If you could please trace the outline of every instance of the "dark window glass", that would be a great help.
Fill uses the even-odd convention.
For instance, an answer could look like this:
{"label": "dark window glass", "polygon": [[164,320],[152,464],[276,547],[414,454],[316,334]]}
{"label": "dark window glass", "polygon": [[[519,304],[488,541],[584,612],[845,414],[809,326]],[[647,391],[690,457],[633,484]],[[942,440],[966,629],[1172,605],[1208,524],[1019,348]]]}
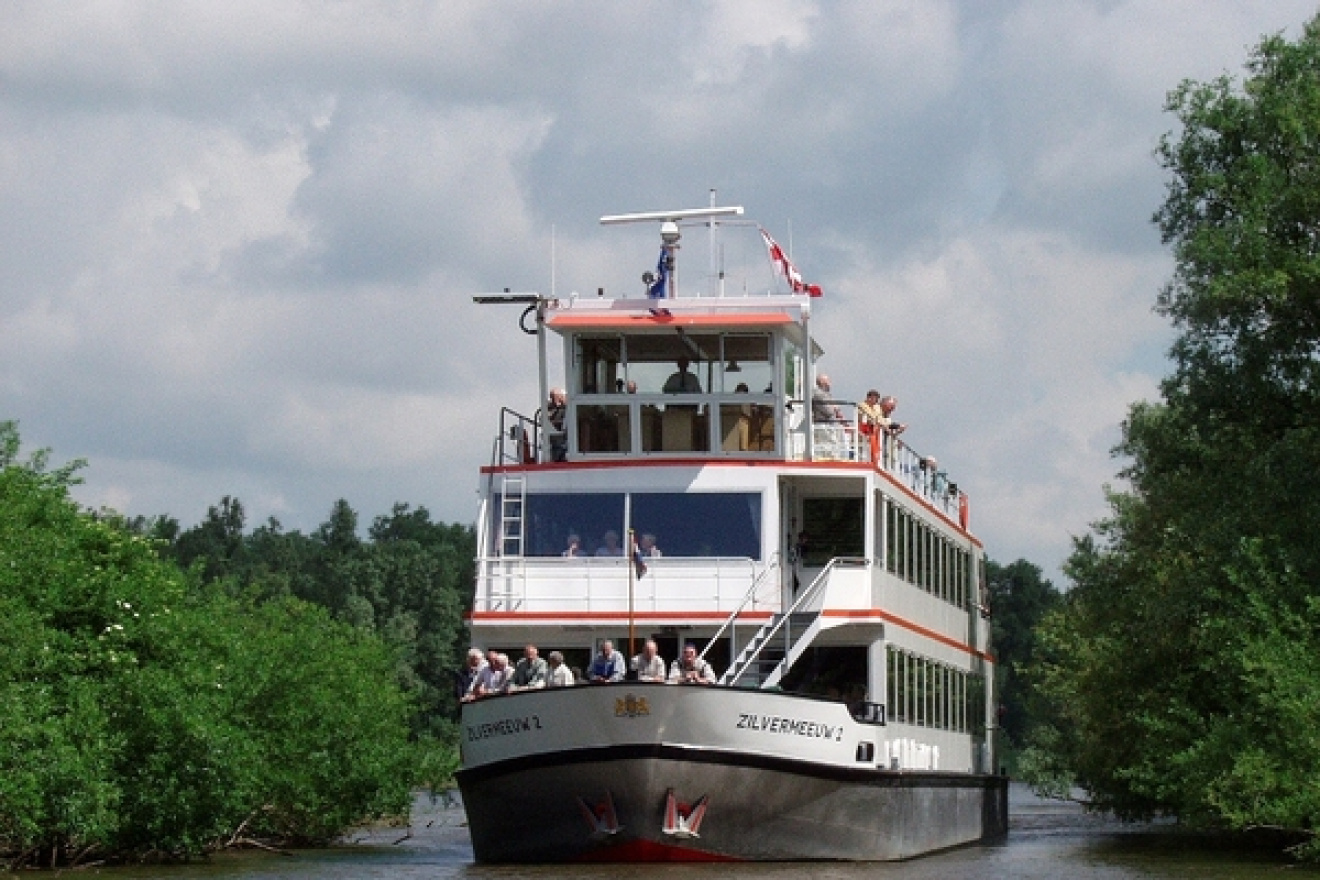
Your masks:
{"label": "dark window glass", "polygon": [[701,494],[663,493],[632,494],[631,523],[638,537],[648,534],[655,536],[655,545],[665,557],[745,557],[759,559],[761,548],[761,496],[757,493]]}
{"label": "dark window glass", "polygon": [[535,494],[527,496],[527,518],[524,554],[530,556],[562,556],[567,548],[570,536],[579,538],[578,554],[585,556],[611,555],[608,533],[612,533],[615,546],[621,548],[624,531],[624,495],[620,493],[600,493],[596,494]]}
{"label": "dark window glass", "polygon": [[807,565],[820,566],[827,564],[834,557],[864,557],[864,514],[862,498],[820,498],[803,500],[805,543],[803,559]]}

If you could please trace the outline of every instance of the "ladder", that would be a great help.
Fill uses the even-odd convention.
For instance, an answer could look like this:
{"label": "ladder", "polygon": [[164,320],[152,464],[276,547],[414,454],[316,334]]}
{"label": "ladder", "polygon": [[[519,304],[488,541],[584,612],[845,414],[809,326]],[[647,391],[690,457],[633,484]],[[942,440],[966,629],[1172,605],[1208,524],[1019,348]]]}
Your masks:
{"label": "ladder", "polygon": [[505,473],[502,478],[500,500],[500,529],[498,537],[499,555],[503,558],[521,558],[524,553],[526,494],[525,476],[520,473]]}

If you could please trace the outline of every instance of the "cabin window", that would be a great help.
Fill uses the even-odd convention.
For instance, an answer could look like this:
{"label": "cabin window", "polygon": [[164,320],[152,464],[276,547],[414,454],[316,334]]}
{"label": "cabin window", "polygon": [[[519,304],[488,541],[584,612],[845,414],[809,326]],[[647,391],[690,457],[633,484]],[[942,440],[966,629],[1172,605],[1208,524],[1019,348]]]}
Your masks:
{"label": "cabin window", "polygon": [[586,405],[580,404],[575,407],[577,430],[577,448],[582,453],[627,453],[632,451],[630,406],[626,405]]}
{"label": "cabin window", "polygon": [[635,493],[631,499],[631,524],[639,538],[646,533],[654,536],[656,546],[665,557],[734,557],[759,559],[761,555],[761,495],[750,493]]}
{"label": "cabin window", "polygon": [[844,498],[816,498],[803,500],[803,529],[805,541],[802,554],[803,562],[810,566],[823,566],[835,557],[863,557],[865,553],[864,530],[864,499],[856,497]]}
{"label": "cabin window", "polygon": [[623,340],[621,336],[614,335],[605,337],[586,337],[577,339],[578,369],[578,386],[576,390],[584,394],[608,394],[622,390],[626,381]]}
{"label": "cabin window", "polygon": [[771,355],[771,340],[768,334],[729,334],[722,337],[722,356],[718,366],[721,386],[718,390],[726,394],[738,393],[769,394],[773,392],[773,377]]}
{"label": "cabin window", "polygon": [[945,663],[890,645],[886,648],[887,711],[891,722],[962,732],[967,732],[979,722],[979,729],[984,732],[984,678]]}
{"label": "cabin window", "polygon": [[771,452],[775,451],[776,437],[774,407],[767,398],[761,397],[754,403],[724,404],[719,407],[721,447],[726,452],[740,451]]}
{"label": "cabin window", "polygon": [[590,493],[586,494],[531,494],[526,499],[526,526],[524,555],[546,557],[563,556],[572,536],[578,539],[578,556],[621,555],[610,547],[622,548],[625,533],[623,493]]}

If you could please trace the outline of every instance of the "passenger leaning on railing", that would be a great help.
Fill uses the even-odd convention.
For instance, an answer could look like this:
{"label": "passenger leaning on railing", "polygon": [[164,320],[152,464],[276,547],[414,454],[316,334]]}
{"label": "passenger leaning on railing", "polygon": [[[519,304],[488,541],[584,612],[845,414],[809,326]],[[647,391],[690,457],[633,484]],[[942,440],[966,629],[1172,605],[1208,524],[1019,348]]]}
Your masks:
{"label": "passenger leaning on railing", "polygon": [[816,376],[816,387],[813,391],[812,398],[812,418],[814,422],[819,424],[844,422],[842,410],[832,402],[831,393],[831,383],[829,377],[823,373]]}
{"label": "passenger leaning on railing", "polygon": [[708,685],[715,684],[717,679],[713,667],[697,654],[696,646],[688,644],[683,647],[681,657],[673,662],[667,682],[673,684],[695,684]]}

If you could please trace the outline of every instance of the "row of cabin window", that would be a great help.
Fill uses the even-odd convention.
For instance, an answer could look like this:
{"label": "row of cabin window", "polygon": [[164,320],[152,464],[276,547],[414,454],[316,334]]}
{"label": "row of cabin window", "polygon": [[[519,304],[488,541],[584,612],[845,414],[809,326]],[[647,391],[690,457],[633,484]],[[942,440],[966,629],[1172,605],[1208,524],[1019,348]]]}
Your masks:
{"label": "row of cabin window", "polygon": [[885,503],[886,549],[885,564],[888,571],[941,599],[961,608],[966,608],[972,595],[973,557],[968,551],[958,546],[894,503]]}
{"label": "row of cabin window", "polygon": [[985,694],[983,677],[890,645],[887,649],[887,678],[888,718],[892,722],[980,735],[985,731]]}
{"label": "row of cabin window", "polygon": [[[678,369],[678,360],[683,359],[691,376],[686,383],[696,382],[701,390],[695,393],[733,393],[743,384],[752,393],[770,393],[774,383],[773,338],[769,333],[680,333],[657,333],[582,335],[575,338],[572,392],[580,394],[603,394],[624,393],[631,381],[639,393],[662,393]],[[786,341],[784,352],[784,380],[787,393],[795,394],[797,348]]]}

